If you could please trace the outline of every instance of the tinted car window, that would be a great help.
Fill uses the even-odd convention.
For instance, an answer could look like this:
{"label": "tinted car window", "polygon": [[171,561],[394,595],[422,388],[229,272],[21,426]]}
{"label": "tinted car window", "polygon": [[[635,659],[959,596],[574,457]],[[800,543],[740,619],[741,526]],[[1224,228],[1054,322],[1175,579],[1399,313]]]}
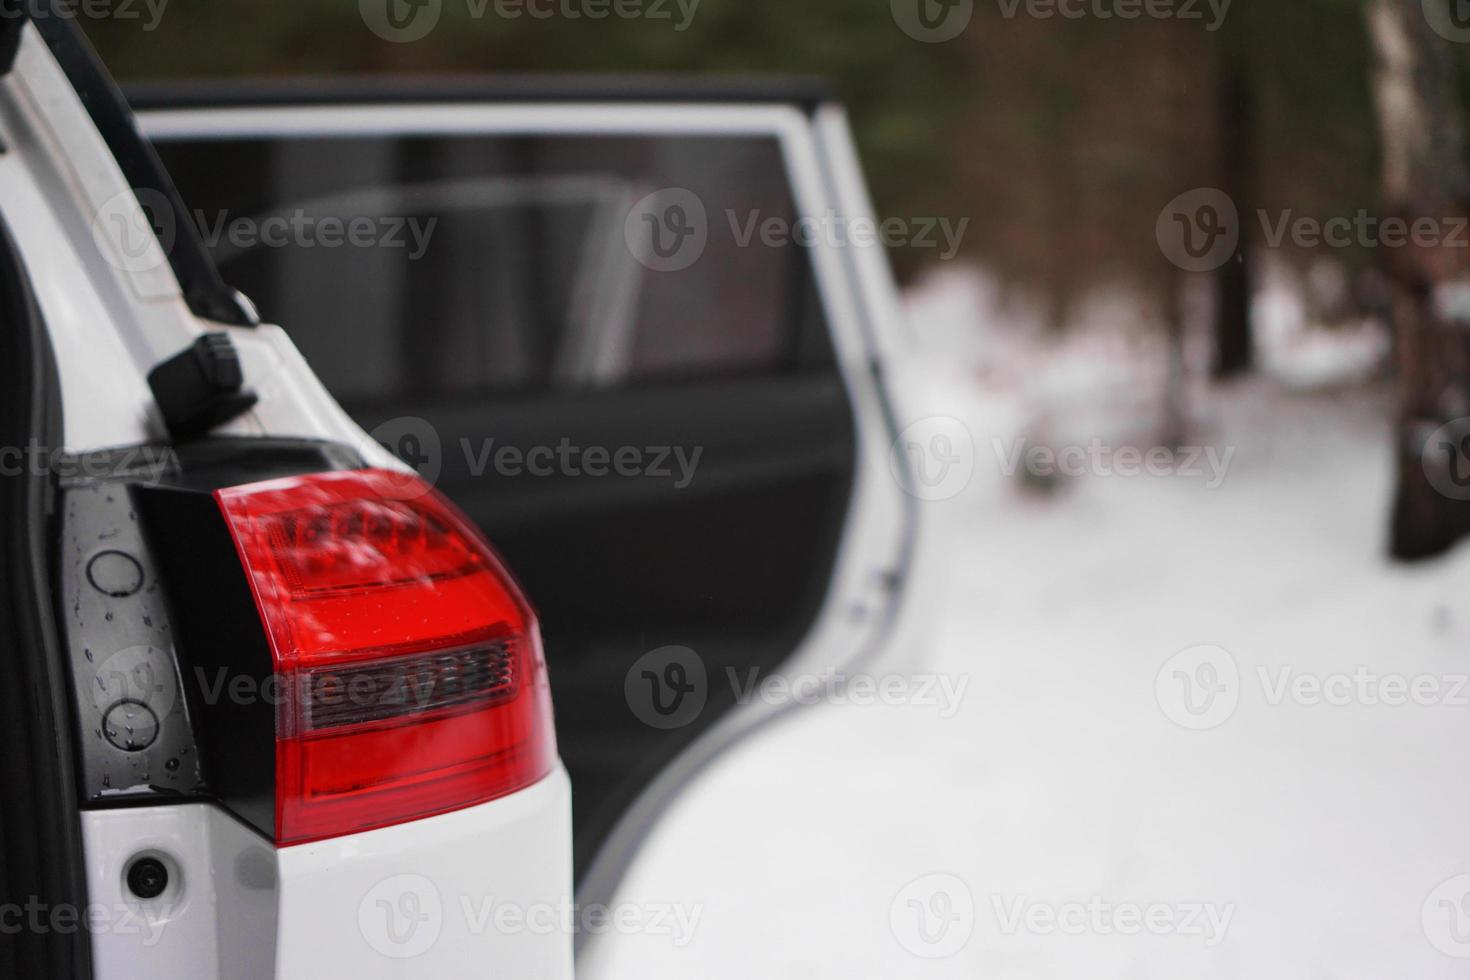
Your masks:
{"label": "tinted car window", "polygon": [[[452,137],[257,140],[164,144],[163,153],[228,281],[250,295],[268,321],[283,323],[331,391],[346,403],[429,395],[489,395],[737,374],[790,372],[830,356],[803,249],[762,247],[758,228],[773,219],[789,229],[796,219],[778,143],[771,137]],[[696,221],[703,225],[705,244],[697,262],[673,273],[650,243],[656,233],[667,252]]]}

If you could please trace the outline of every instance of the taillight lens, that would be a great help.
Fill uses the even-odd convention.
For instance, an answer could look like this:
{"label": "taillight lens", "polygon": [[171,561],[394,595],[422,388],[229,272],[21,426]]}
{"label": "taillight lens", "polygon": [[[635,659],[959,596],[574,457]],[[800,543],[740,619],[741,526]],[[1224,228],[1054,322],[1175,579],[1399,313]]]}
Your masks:
{"label": "taillight lens", "polygon": [[390,825],[493,800],[547,776],[556,762],[549,690],[537,624],[531,608],[481,535],[445,498],[417,479],[377,469],[308,475],[215,491],[246,571],[272,653],[280,695],[276,716],[276,837],[280,844],[293,844]]}

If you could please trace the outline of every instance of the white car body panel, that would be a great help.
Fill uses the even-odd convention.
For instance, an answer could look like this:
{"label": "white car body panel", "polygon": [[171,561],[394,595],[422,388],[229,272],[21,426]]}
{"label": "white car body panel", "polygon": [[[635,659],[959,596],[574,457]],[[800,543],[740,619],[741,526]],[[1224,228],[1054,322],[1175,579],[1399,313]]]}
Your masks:
{"label": "white car body panel", "polygon": [[[519,909],[566,905],[572,892],[570,783],[560,767],[540,783],[502,799],[428,819],[323,842],[278,849],[225,811],[208,803],[86,811],[82,817],[95,976],[103,980],[292,977],[513,976],[571,978],[573,938],[568,930],[509,932],[463,914],[461,902],[493,901]],[[14,70],[0,81],[0,205],[18,243],[49,329],[60,378],[66,452],[79,453],[167,438],[145,377],[149,369],[208,331],[227,331],[239,351],[247,383],[260,395],[256,408],[216,431],[230,435],[296,436],[351,444],[374,465],[403,468],[340,410],[283,331],[270,325],[240,329],[198,319],[188,309],[165,257],[127,240],[137,200],[70,84],[35,31],[26,27]],[[382,914],[407,908],[392,889],[404,874],[431,877],[446,900],[433,942],[425,942],[429,925],[418,921],[418,948],[407,958]],[[153,902],[140,902],[125,890],[125,869],[139,855],[159,857],[171,871],[170,889]]]}
{"label": "white car body panel", "polygon": [[[197,980],[274,975],[281,978],[435,976],[572,977],[571,937],[559,919],[549,930],[541,919],[523,924],[487,913],[502,906],[527,913],[564,907],[570,892],[570,782],[560,768],[535,786],[499,800],[425,820],[320,842],[278,849],[214,805],[204,804],[91,811],[83,815],[90,899],[110,925],[93,933],[95,976],[100,980]],[[168,891],[156,901],[142,902],[125,892],[124,872],[139,853],[162,856],[177,871]]]}

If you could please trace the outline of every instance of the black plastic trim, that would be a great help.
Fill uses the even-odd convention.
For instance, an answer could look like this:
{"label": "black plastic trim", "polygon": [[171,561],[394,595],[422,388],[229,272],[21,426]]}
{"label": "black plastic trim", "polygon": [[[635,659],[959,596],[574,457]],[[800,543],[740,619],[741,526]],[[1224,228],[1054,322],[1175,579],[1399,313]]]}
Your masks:
{"label": "black plastic trim", "polygon": [[245,413],[257,403],[258,396],[244,386],[244,376],[238,353],[226,332],[203,334],[189,347],[154,367],[148,374],[148,383],[170,434],[178,441],[195,438]]}
{"label": "black plastic trim", "polygon": [[306,473],[360,469],[367,465],[360,453],[348,446],[334,442],[293,438],[215,437],[209,439],[177,446],[174,451],[181,467],[176,483],[181,488],[211,490]]}
{"label": "black plastic trim", "polygon": [[21,31],[24,21],[18,0],[0,0],[0,78],[9,73],[12,67],[18,50]]}
{"label": "black plastic trim", "polygon": [[[199,749],[212,793],[231,811],[266,837],[275,837],[275,708],[269,696],[274,666],[264,630],[232,538],[213,495],[205,491],[139,487],[134,497],[158,561],[168,596],[185,694],[195,709],[200,738]],[[228,695],[240,679],[247,680],[252,697],[240,699]]]}
{"label": "black plastic trim", "polygon": [[199,317],[235,326],[254,326],[260,321],[251,303],[224,282],[204,246],[178,192],[151,143],[140,135],[131,109],[73,17],[65,15],[66,0],[20,0],[50,8],[45,15],[33,15],[33,23],[77,93],[131,187],[146,201],[162,201],[171,212],[170,219],[176,232],[168,258],[190,310]]}
{"label": "black plastic trim", "polygon": [[[0,598],[0,779],[0,894],[9,902],[35,902],[52,910],[71,909],[73,923],[85,920],[87,893],[66,668],[58,633],[53,597],[52,550],[54,486],[49,472],[23,466],[19,473],[0,476],[0,526],[4,530]],[[0,444],[57,446],[62,434],[58,376],[48,334],[17,247],[4,220],[0,217],[0,362],[8,373],[0,387]],[[64,931],[52,928],[0,935],[0,975],[22,977],[90,978],[91,970],[90,936],[85,927]]]}
{"label": "black plastic trim", "polygon": [[[125,466],[116,476],[62,481],[56,565],[56,594],[61,633],[71,669],[80,800],[85,808],[181,802],[207,797],[207,785],[198,747],[197,712],[184,695],[176,653],[175,631],[155,559],[143,536],[131,484],[140,477]],[[169,456],[149,454],[157,468],[144,481],[156,480],[168,464]]]}
{"label": "black plastic trim", "polygon": [[835,89],[821,79],[654,75],[499,75],[495,76],[392,76],[388,77],[195,79],[128,84],[123,89],[135,111],[174,108],[233,108],[259,106],[311,106],[357,104],[623,102],[773,104],[793,105],[811,114],[822,104],[838,101]]}

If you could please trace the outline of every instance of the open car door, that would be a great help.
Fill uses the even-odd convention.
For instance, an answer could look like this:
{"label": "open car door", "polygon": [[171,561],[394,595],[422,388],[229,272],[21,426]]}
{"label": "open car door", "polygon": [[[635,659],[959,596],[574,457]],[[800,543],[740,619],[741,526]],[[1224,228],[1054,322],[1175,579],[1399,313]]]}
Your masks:
{"label": "open car door", "polygon": [[841,111],[818,88],[709,86],[670,94],[666,83],[505,81],[468,83],[168,86],[129,92],[226,279],[256,301],[265,320],[282,324],[337,399],[368,430],[431,480],[477,521],[537,599],[557,706],[558,739],[574,788],[579,899],[606,898],[650,826],[682,784],[731,742],[799,703],[800,679],[838,680],[880,649],[904,578],[914,516],[877,367],[896,320],[893,285],[881,250],[844,242],[843,223],[872,217]]}

